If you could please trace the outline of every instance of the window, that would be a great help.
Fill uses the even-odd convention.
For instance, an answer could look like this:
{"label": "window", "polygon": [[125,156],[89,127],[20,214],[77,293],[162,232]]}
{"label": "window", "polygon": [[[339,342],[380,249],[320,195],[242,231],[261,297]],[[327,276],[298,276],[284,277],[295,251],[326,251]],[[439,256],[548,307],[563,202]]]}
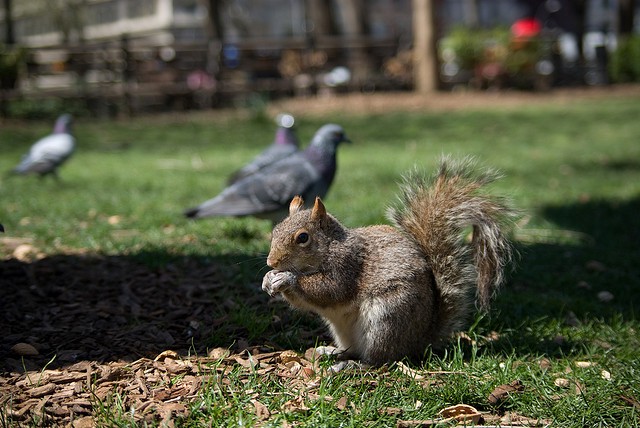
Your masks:
{"label": "window", "polygon": [[107,1],[105,2],[88,5],[87,16],[87,23],[90,25],[98,25],[103,24],[112,23],[117,21],[119,17],[118,10],[118,4],[114,1]]}
{"label": "window", "polygon": [[155,15],[157,8],[157,0],[129,0],[127,3],[127,18],[137,18]]}

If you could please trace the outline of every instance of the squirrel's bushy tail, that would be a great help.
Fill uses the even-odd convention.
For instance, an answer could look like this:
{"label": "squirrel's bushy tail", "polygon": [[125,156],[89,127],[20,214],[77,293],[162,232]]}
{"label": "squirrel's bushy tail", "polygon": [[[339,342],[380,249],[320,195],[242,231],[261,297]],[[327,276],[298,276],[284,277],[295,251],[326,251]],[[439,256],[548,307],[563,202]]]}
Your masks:
{"label": "squirrel's bushy tail", "polygon": [[[468,317],[473,301],[471,297],[474,290],[480,307],[484,309],[488,307],[493,293],[504,280],[504,269],[512,258],[512,248],[504,229],[513,219],[515,214],[501,198],[481,192],[482,187],[500,177],[496,171],[478,169],[471,157],[458,161],[442,158],[438,173],[429,180],[415,171],[404,178],[399,206],[389,210],[389,218],[417,241],[426,254],[440,293],[438,305],[438,328],[445,336],[458,329]],[[468,231],[472,231],[471,243],[465,240],[463,234]]]}

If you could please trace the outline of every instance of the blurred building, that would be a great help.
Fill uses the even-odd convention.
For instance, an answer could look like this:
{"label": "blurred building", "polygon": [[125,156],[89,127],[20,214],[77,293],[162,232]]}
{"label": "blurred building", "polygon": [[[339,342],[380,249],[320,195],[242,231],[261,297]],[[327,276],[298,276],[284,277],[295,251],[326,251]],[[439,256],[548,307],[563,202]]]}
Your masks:
{"label": "blurred building", "polygon": [[[209,105],[211,95],[221,99],[232,93],[289,94],[306,94],[320,91],[410,89],[413,81],[412,58],[412,0],[20,0],[8,0],[13,5],[12,16],[14,38],[17,43],[30,49],[26,70],[20,80],[20,90],[32,96],[48,91],[81,90],[81,96],[108,99],[124,96],[129,100],[154,97],[162,104],[192,104],[194,93],[200,98],[196,104]],[[621,19],[626,26],[631,21],[634,32],[640,29],[640,0],[435,0],[437,39],[444,39],[456,28],[483,29],[501,26],[507,28],[524,18],[537,20],[550,47],[536,66],[545,73],[554,73],[554,82],[573,80],[596,84],[605,82],[607,54],[616,48],[623,4],[631,19]],[[440,76],[445,83],[465,82],[474,70],[462,70],[460,64],[441,57]],[[6,34],[5,10],[0,6],[0,35]],[[565,77],[556,78],[560,70]]]}
{"label": "blurred building", "polygon": [[[206,15],[197,0],[40,0],[18,1],[13,0],[13,15],[15,38],[18,43],[31,47],[44,47],[64,44],[93,43],[120,39],[124,33],[133,39],[154,44],[169,44],[175,41],[196,41],[204,38],[204,26]],[[4,26],[4,17],[2,17],[0,26]],[[1,11],[0,16],[5,12]]]}

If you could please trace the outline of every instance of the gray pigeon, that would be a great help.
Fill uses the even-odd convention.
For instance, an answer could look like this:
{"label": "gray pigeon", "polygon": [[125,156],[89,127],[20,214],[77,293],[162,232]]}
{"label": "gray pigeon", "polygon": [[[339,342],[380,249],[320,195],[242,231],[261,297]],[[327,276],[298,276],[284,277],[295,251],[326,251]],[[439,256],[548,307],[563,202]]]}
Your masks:
{"label": "gray pigeon", "polygon": [[227,183],[229,185],[257,172],[277,161],[298,152],[299,142],[293,128],[294,122],[294,117],[289,114],[279,114],[275,120],[278,126],[273,143],[257,156],[248,164],[232,174]]}
{"label": "gray pigeon", "polygon": [[57,178],[57,168],[61,165],[72,155],[75,148],[75,139],[71,133],[72,116],[68,114],[64,114],[57,119],[52,133],[34,143],[30,150],[23,158],[20,164],[11,171],[17,174],[22,174],[37,173],[42,177],[50,173]]}
{"label": "gray pigeon", "polygon": [[336,154],[338,145],[342,142],[349,142],[341,126],[334,124],[326,124],[319,129],[306,149],[280,160],[224,189],[219,195],[185,212],[185,216],[191,218],[200,218],[214,216],[252,216],[269,219],[275,222],[282,220],[287,214],[288,205],[295,195],[301,195],[305,201],[314,201],[316,196],[324,197],[332,183],[337,169]]}

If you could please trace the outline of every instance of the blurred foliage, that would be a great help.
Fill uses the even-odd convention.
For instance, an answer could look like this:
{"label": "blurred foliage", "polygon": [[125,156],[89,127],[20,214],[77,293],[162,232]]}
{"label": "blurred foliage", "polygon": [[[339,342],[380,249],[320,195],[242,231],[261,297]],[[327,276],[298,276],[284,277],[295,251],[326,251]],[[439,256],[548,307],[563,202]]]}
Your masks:
{"label": "blurred foliage", "polygon": [[12,100],[8,105],[7,112],[9,117],[23,119],[42,119],[53,120],[63,111],[67,112],[77,117],[85,117],[90,115],[85,102],[79,99],[67,99],[50,97],[42,99],[30,98],[20,98]]}
{"label": "blurred foliage", "polygon": [[0,89],[12,89],[15,87],[18,77],[21,65],[22,65],[26,56],[26,49],[22,47],[14,47],[3,44],[0,44]]}
{"label": "blurred foliage", "polygon": [[440,55],[443,61],[451,61],[451,55],[462,69],[472,69],[490,59],[503,59],[506,55],[510,37],[509,29],[505,27],[498,27],[490,29],[478,29],[467,27],[456,27],[441,41],[440,50]]}
{"label": "blurred foliage", "polygon": [[541,77],[536,67],[540,61],[549,56],[553,47],[554,40],[550,40],[541,35],[530,37],[515,37],[508,27],[497,27],[489,29],[477,29],[465,27],[457,27],[441,40],[439,48],[439,55],[442,63],[456,64],[462,72],[466,71],[471,84],[478,87],[482,87],[496,85],[500,87],[544,87],[537,84]]}
{"label": "blurred foliage", "polygon": [[612,81],[617,83],[630,82],[635,82],[640,81],[640,35],[632,35],[621,38],[617,49],[612,53],[609,64],[609,72]]}

